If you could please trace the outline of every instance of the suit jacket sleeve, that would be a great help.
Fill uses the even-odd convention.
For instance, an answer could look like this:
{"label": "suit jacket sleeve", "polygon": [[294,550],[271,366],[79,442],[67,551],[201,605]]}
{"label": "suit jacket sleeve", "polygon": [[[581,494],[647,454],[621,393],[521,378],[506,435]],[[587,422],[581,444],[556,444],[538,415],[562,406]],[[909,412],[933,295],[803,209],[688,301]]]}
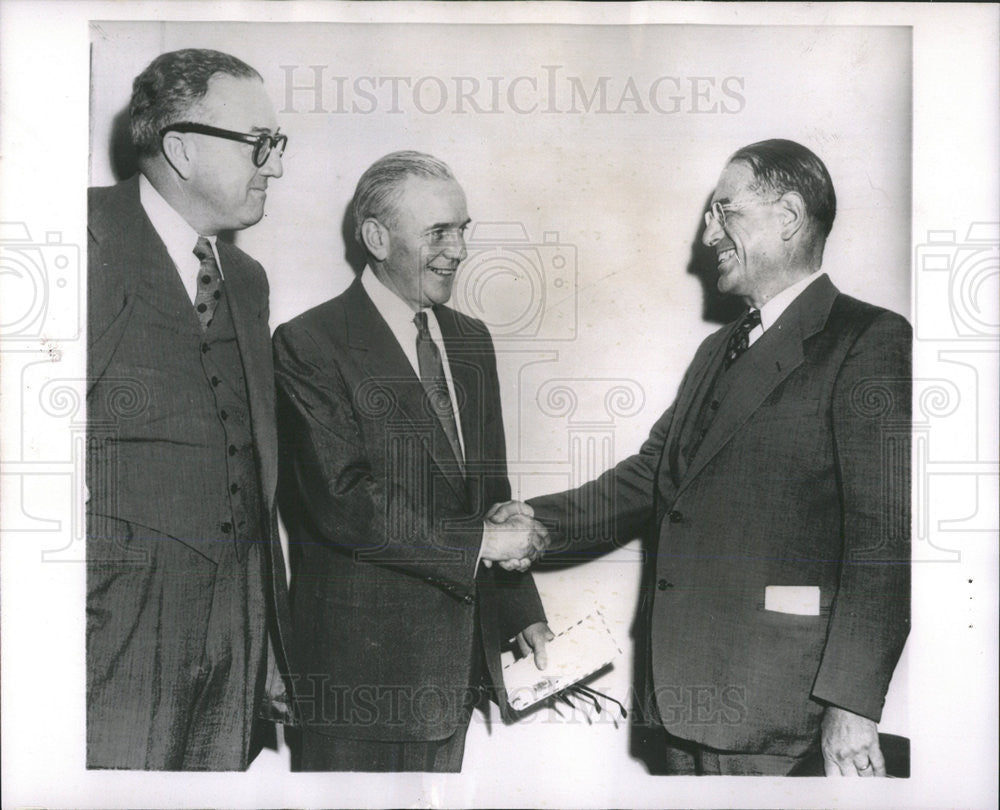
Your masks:
{"label": "suit jacket sleeve", "polygon": [[334,346],[321,347],[306,329],[283,326],[276,331],[274,339],[279,429],[281,437],[283,487],[293,487],[297,492],[296,504],[307,512],[308,523],[320,534],[312,541],[333,544],[364,562],[387,566],[421,578],[461,598],[474,595],[476,563],[482,537],[482,522],[479,516],[461,515],[445,520],[435,519],[425,501],[413,497],[405,471],[393,476],[372,468],[361,428],[355,418],[352,392],[339,367]]}
{"label": "suit jacket sleeve", "polygon": [[[482,612],[493,612],[497,616],[498,643],[502,644],[532,624],[547,621],[532,574],[505,570],[497,564],[490,568],[480,567],[478,577],[478,587]],[[502,417],[500,388],[495,355],[488,331],[483,326],[481,340],[484,347],[488,347],[481,362],[485,376],[484,401],[492,415],[484,433],[484,445],[487,449],[488,461],[497,474],[491,477],[491,488],[488,501],[510,499],[511,491],[507,468],[506,441]]]}
{"label": "suit jacket sleeve", "polygon": [[882,313],[857,340],[842,365],[833,393],[833,427],[836,465],[842,510],[842,564],[839,586],[832,609],[827,639],[813,690],[813,697],[878,721],[888,685],[909,630],[910,600],[910,489],[911,329],[904,319],[891,313]]}
{"label": "suit jacket sleeve", "polygon": [[528,500],[538,518],[549,529],[553,542],[551,551],[582,549],[615,539],[626,541],[640,534],[654,517],[656,479],[666,439],[676,407],[671,406],[657,421],[637,454],[626,459],[594,480],[574,490]]}

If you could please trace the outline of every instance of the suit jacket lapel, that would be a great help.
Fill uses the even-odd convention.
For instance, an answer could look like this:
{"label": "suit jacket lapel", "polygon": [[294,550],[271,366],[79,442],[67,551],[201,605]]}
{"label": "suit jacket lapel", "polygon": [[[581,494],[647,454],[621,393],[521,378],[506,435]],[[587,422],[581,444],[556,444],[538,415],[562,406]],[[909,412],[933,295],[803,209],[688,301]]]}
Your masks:
{"label": "suit jacket lapel", "polygon": [[[449,452],[447,457],[438,457],[433,448],[448,446],[447,439],[438,420],[425,405],[426,395],[422,384],[391,330],[365,292],[359,277],[352,284],[345,295],[345,304],[352,316],[348,324],[348,342],[352,349],[364,354],[361,359],[368,378],[389,389],[397,412],[413,429],[413,435],[420,436],[422,445],[438,467],[444,478],[459,498],[466,499],[465,483]],[[428,424],[434,436],[427,436]]]}
{"label": "suit jacket lapel", "polygon": [[[88,391],[103,374],[115,352],[129,322],[138,295],[180,321],[188,320],[193,328],[197,328],[197,319],[169,253],[140,205],[137,175],[114,188],[112,199],[101,208],[90,212],[88,229],[99,254],[88,258],[88,283],[96,288],[88,294]],[[103,290],[102,301],[114,290],[121,290],[121,311],[104,311],[95,298],[96,290]]]}
{"label": "suit jacket lapel", "polygon": [[674,477],[675,486],[683,479],[687,471],[686,460],[682,451],[682,440],[686,433],[686,427],[690,421],[697,417],[697,410],[707,393],[706,389],[712,386],[717,373],[721,366],[724,352],[729,336],[734,328],[735,324],[728,329],[721,331],[700,355],[692,366],[690,378],[685,381],[679,393],[675,412],[677,416],[666,444],[669,455],[664,469],[675,472]]}
{"label": "suit jacket lapel", "polygon": [[242,255],[220,240],[217,245],[222,265],[226,299],[229,306],[245,376],[250,409],[252,431],[260,462],[262,487],[269,511],[273,503],[277,481],[277,431],[275,419],[273,362],[271,352],[269,325],[262,322],[262,302],[267,312],[266,302],[254,300],[252,282]]}
{"label": "suit jacket lapel", "polygon": [[705,439],[680,483],[681,491],[732,438],[764,401],[804,360],[803,345],[805,340],[823,328],[834,299],[838,292],[825,274],[799,295],[778,319],[738,362],[744,364],[721,403],[719,410]]}

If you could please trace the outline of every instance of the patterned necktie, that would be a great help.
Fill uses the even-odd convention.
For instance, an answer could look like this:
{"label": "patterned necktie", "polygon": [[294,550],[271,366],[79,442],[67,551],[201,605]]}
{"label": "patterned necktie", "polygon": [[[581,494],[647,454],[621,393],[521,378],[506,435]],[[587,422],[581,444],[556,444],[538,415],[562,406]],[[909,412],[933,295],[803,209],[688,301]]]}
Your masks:
{"label": "patterned necktie", "polygon": [[463,456],[459,440],[455,418],[439,351],[429,332],[426,312],[418,311],[413,320],[418,330],[416,345],[420,377],[434,413],[440,421],[456,459],[464,474]]}
{"label": "patterned necktie", "polygon": [[749,348],[749,335],[752,330],[761,324],[760,310],[752,309],[745,314],[728,341],[724,363],[726,370]]}
{"label": "patterned necktie", "polygon": [[206,237],[199,236],[193,252],[200,260],[196,295],[194,305],[203,333],[210,326],[221,295],[221,274],[211,244]]}

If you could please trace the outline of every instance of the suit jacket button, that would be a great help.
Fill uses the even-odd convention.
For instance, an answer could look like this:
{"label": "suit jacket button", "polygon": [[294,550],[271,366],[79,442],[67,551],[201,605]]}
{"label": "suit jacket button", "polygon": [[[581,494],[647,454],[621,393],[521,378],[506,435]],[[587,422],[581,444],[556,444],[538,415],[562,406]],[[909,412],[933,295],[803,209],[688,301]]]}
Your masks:
{"label": "suit jacket button", "polygon": [[662,578],[658,580],[657,585],[658,590],[663,591],[667,590],[669,588],[673,588],[673,583],[669,582],[665,579]]}
{"label": "suit jacket button", "polygon": [[670,522],[675,523],[680,523],[683,519],[683,515],[677,510],[671,510],[668,515]]}
{"label": "suit jacket button", "polygon": [[466,594],[463,598],[463,602],[467,604],[473,604],[475,600],[473,596],[470,594]]}

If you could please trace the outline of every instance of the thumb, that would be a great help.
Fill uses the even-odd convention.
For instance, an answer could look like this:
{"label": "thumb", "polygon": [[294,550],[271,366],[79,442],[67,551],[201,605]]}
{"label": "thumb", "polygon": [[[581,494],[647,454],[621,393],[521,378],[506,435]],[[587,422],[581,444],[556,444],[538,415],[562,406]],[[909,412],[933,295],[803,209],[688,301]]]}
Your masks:
{"label": "thumb", "polygon": [[495,504],[490,509],[487,514],[487,519],[495,523],[503,523],[515,515],[521,515],[527,517],[532,517],[534,513],[530,506],[519,501],[511,501]]}

